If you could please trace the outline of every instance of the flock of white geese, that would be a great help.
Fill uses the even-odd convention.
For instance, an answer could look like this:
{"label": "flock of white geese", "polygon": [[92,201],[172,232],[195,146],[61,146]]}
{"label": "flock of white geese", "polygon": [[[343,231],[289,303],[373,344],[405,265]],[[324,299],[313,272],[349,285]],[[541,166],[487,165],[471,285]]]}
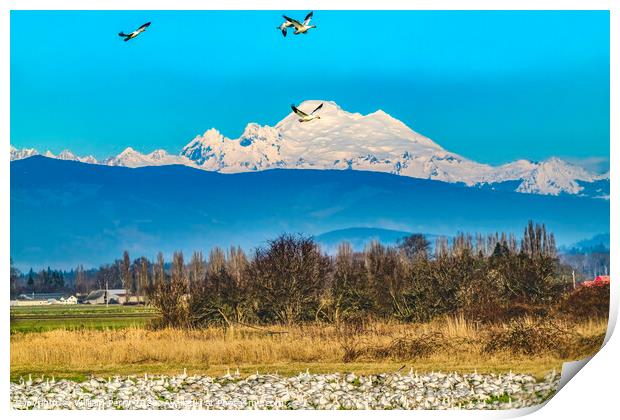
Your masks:
{"label": "flock of white geese", "polygon": [[[284,15],[283,14],[284,22],[276,28],[281,31],[282,35],[286,38],[288,28],[294,28],[293,35],[307,34],[310,29],[316,28],[316,25],[311,25],[310,23],[314,13],[312,11],[307,14],[302,22]],[[291,109],[300,118],[297,120],[301,123],[311,121],[322,118],[316,112],[322,108],[323,102],[310,113],[306,113],[293,104],[291,105]],[[135,38],[145,31],[152,24],[148,21],[132,32],[128,33],[121,31],[118,35],[123,38],[125,42]]]}

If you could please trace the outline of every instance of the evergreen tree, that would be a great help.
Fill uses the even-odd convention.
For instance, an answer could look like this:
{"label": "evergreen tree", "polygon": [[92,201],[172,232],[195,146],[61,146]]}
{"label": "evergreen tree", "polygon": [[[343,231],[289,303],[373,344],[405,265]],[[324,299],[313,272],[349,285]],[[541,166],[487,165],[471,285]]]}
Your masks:
{"label": "evergreen tree", "polygon": [[27,285],[30,292],[34,291],[35,280],[35,276],[34,272],[32,268],[31,267],[28,274]]}

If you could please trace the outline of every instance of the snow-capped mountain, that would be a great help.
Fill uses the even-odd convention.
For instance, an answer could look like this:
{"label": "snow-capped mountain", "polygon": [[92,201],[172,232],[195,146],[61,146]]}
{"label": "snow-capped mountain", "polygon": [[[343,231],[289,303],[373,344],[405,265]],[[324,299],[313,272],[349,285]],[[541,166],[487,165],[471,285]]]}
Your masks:
{"label": "snow-capped mountain", "polygon": [[[94,156],[90,155],[82,157],[77,156],[70,151],[65,149],[57,155],[54,154],[49,150],[42,154],[45,157],[63,160],[79,161],[84,163],[97,164],[98,162]],[[18,149],[11,145],[10,148],[10,161],[23,159],[31,156],[40,155],[40,153],[35,148],[30,148]]]}
{"label": "snow-capped mountain", "polygon": [[128,146],[125,150],[118,155],[105,160],[103,163],[110,166],[122,166],[136,168],[134,167],[155,166],[181,164],[190,166],[194,166],[192,162],[182,156],[169,155],[165,150],[161,149],[156,150],[148,154],[143,154]]}
{"label": "snow-capped mountain", "polygon": [[[333,102],[312,100],[301,103],[299,109],[309,112],[323,102],[323,108],[318,112],[321,118],[307,123],[300,123],[296,115],[291,113],[273,127],[249,123],[239,138],[230,140],[213,127],[191,140],[177,156],[160,149],[145,155],[129,147],[119,154],[99,163],[108,165],[134,167],[179,164],[216,172],[229,173],[257,171],[274,168],[303,169],[347,169],[384,172],[411,177],[492,188],[506,184],[518,192],[550,195],[567,194],[582,194],[586,191],[595,191],[596,196],[605,197],[607,189],[597,183],[609,181],[609,175],[597,175],[557,158],[551,158],[542,162],[520,160],[499,166],[482,164],[446,150],[430,139],[414,131],[400,121],[380,110],[366,115],[347,112]],[[31,149],[17,150],[11,147],[11,160],[27,157],[37,153]],[[65,150],[56,158],[97,163],[92,157],[80,158]],[[596,188],[588,188],[591,183],[596,183]]]}
{"label": "snow-capped mountain", "polygon": [[10,161],[22,159],[35,155],[39,155],[36,149],[30,148],[18,149],[14,147],[11,144],[10,149]]}
{"label": "snow-capped mountain", "polygon": [[520,181],[516,188],[519,192],[557,195],[561,193],[577,194],[585,188],[578,181],[588,183],[608,178],[608,175],[597,175],[557,158],[551,158],[542,162],[520,160],[496,167],[476,162],[446,150],[430,139],[412,130],[400,121],[380,110],[367,115],[346,112],[333,102],[321,101],[306,101],[300,105],[300,109],[308,111],[323,103],[320,113],[321,119],[301,124],[295,114],[290,114],[273,127],[248,124],[242,135],[236,139],[228,139],[214,128],[195,138],[180,152],[200,168],[227,173],[262,170],[271,168],[348,169],[386,172],[417,178],[464,183],[469,186],[494,184],[509,181]]}
{"label": "snow-capped mountain", "polygon": [[578,181],[591,182],[602,179],[609,176],[608,174],[598,176],[590,173],[584,169],[566,162],[557,158],[551,158],[536,165],[533,170],[523,176],[523,181],[516,190],[520,192],[527,192],[534,191],[540,186],[544,186],[546,194],[557,195],[563,192],[571,194],[578,194],[583,188]]}
{"label": "snow-capped mountain", "polygon": [[[77,156],[70,151],[68,150],[63,150],[63,151],[55,157],[62,160],[68,160],[77,161],[85,163],[89,163],[94,164],[98,163],[98,162],[94,156],[90,155],[82,157]],[[51,154],[51,152],[46,152]]]}

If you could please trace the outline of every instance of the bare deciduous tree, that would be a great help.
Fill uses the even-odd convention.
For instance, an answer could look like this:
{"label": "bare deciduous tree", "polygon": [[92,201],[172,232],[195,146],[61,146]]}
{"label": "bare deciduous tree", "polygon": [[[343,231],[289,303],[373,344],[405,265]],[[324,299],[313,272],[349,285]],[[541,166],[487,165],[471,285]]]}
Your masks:
{"label": "bare deciduous tree", "polygon": [[120,267],[121,277],[124,289],[126,294],[125,303],[129,302],[131,294],[132,278],[131,267],[131,263],[128,251],[126,249],[123,254],[123,259],[121,260]]}
{"label": "bare deciduous tree", "polygon": [[163,254],[162,252],[158,252],[157,259],[152,269],[153,273],[153,287],[157,286],[165,281],[165,264]]}
{"label": "bare deciduous tree", "polygon": [[319,299],[324,283],[329,273],[330,259],[322,254],[319,247],[312,239],[301,236],[283,235],[278,238],[269,242],[269,247],[257,249],[254,258],[249,267],[249,274],[254,284],[254,292],[259,306],[258,310],[267,319],[285,324],[290,324],[309,319],[313,319],[319,306]]}
{"label": "bare deciduous tree", "polygon": [[201,251],[195,251],[192,256],[189,266],[189,271],[188,292],[190,294],[196,290],[202,288],[204,285],[205,279],[207,272],[207,266]]}
{"label": "bare deciduous tree", "polygon": [[179,251],[175,251],[173,254],[173,258],[172,262],[171,273],[172,282],[185,285],[185,292],[187,292],[187,282],[188,284],[187,271],[184,262],[183,252]]}
{"label": "bare deciduous tree", "polygon": [[75,283],[76,293],[78,294],[82,294],[86,292],[87,291],[85,281],[84,267],[81,264],[76,267],[75,274]]}

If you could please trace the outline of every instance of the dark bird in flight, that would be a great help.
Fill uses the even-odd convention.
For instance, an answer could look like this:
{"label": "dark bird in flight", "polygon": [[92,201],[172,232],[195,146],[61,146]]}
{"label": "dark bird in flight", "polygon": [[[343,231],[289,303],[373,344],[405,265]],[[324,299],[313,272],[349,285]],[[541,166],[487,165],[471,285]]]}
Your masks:
{"label": "dark bird in flight", "polygon": [[128,34],[126,34],[122,31],[118,34],[120,37],[124,37],[125,42],[132,39],[136,37],[141,33],[145,31],[151,24],[151,22],[147,22],[134,31]]}
{"label": "dark bird in flight", "polygon": [[314,109],[310,114],[308,114],[298,109],[295,105],[291,104],[291,108],[295,114],[297,114],[300,118],[299,117],[299,122],[307,122],[311,121],[315,119],[319,119],[322,118],[318,115],[314,115],[316,111],[320,110],[322,108],[323,104],[322,102],[321,104]]}
{"label": "dark bird in flight", "polygon": [[317,27],[314,25],[310,25],[310,21],[313,15],[313,12],[309,12],[306,16],[303,23],[291,18],[284,15],[283,16],[285,20],[294,26],[295,30],[294,35],[302,34],[306,34],[310,29]]}

